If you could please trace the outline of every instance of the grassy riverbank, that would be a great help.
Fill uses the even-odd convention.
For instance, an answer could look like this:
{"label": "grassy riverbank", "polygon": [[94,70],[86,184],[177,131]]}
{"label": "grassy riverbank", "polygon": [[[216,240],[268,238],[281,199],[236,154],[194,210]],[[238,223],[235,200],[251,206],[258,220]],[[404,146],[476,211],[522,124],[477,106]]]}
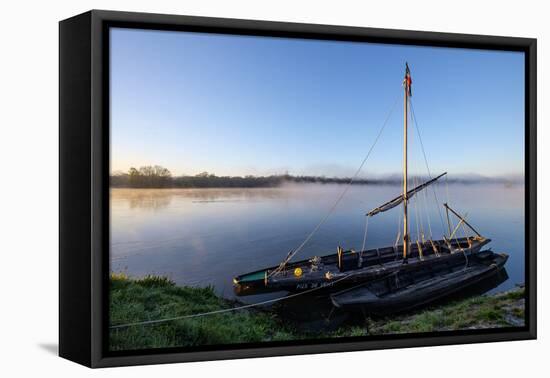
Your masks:
{"label": "grassy riverbank", "polygon": [[[352,326],[342,326],[336,331],[313,334],[297,330],[271,313],[249,309],[150,325],[113,329],[110,333],[110,350],[129,350],[134,349],[222,344],[335,337],[441,331],[463,329],[473,329],[518,326],[524,325],[524,290],[519,288],[512,291],[492,296],[479,296],[430,309],[426,309],[414,314],[374,320],[366,318],[363,324]],[[217,297],[212,288],[194,288],[177,286],[167,278],[150,276],[139,279],[132,279],[120,274],[112,274],[111,279],[111,305],[110,312],[112,325],[124,324],[156,319],[163,319],[231,308],[239,304]]]}
{"label": "grassy riverbank", "polygon": [[523,287],[506,292],[488,296],[477,296],[438,307],[424,310],[413,315],[399,316],[388,319],[382,319],[372,323],[368,330],[370,334],[412,333],[457,330],[511,327],[523,326],[525,317],[524,308],[525,308],[524,291]]}
{"label": "grassy riverbank", "polygon": [[[197,318],[172,321],[155,325],[139,326],[110,330],[110,350],[123,350],[180,346],[190,346],[283,340],[294,339],[295,335],[285,332],[273,315],[256,311],[241,311],[218,314]],[[171,281],[163,277],[150,276],[139,279],[130,279],[123,274],[111,275],[110,320],[113,325],[124,324],[146,320],[176,317],[219,310],[236,306],[231,302],[217,297],[212,288],[194,288],[177,286]]]}

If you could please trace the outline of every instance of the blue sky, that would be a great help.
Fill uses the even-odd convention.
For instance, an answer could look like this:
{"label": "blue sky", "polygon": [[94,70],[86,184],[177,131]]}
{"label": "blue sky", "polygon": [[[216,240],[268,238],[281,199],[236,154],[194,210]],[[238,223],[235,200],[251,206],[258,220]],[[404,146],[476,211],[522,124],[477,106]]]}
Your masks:
{"label": "blue sky", "polygon": [[[388,113],[396,105],[386,129],[364,169],[362,176],[400,173],[402,154],[403,103],[402,83],[405,61],[409,62],[413,80],[413,106],[432,173],[447,171],[452,175],[476,174],[489,176],[523,175],[524,156],[524,53],[307,40],[124,29],[111,29],[111,171],[127,171],[130,167],[157,164],[167,167],[176,175],[206,171],[220,175],[259,175],[283,173],[335,176],[350,176],[360,164]],[[410,172],[422,174],[426,171],[414,126],[410,125]]]}

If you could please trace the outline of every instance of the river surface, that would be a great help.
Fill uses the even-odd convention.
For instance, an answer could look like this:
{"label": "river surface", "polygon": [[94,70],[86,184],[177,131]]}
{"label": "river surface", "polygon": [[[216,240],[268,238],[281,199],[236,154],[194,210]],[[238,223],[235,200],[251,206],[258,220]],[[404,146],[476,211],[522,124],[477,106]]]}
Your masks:
{"label": "river surface", "polygon": [[[344,189],[344,185],[295,184],[278,188],[222,189],[111,189],[111,272],[123,272],[135,277],[151,274],[167,276],[180,285],[204,286],[213,285],[218,294],[233,299],[232,276],[278,264],[289,252],[300,244],[326,214]],[[442,203],[448,201],[451,207],[467,217],[468,221],[481,233],[493,241],[486,247],[511,255],[505,267],[509,278],[490,291],[494,292],[506,290],[524,282],[524,190],[522,184],[440,184],[425,191],[412,200],[409,210],[411,236],[413,241],[424,229],[424,234],[439,239],[447,225]],[[296,258],[300,259],[337,252],[336,247],[361,249],[365,227],[365,212],[398,195],[400,187],[396,185],[353,185],[333,212]],[[396,239],[402,208],[398,207],[369,219],[366,248],[393,245]]]}

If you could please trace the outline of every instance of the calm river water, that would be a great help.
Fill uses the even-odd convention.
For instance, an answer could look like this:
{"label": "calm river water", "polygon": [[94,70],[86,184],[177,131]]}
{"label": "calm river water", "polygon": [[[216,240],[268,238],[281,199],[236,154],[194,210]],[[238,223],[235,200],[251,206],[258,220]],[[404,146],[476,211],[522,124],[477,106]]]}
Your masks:
{"label": "calm river water", "polygon": [[[272,188],[229,189],[111,189],[111,270],[138,277],[149,274],[166,275],[180,285],[214,286],[218,293],[228,298],[233,297],[232,277],[250,271],[278,264],[288,252],[300,244],[330,208],[343,189],[344,185],[325,185],[306,184]],[[482,184],[440,184],[436,189],[439,204],[449,201],[450,206],[467,216],[467,220],[481,233],[493,241],[487,246],[498,252],[507,252],[510,256],[506,268],[509,278],[491,291],[502,291],[524,282],[524,185]],[[298,259],[335,252],[337,247],[361,249],[365,224],[365,212],[398,195],[401,187],[390,185],[353,185],[336,210],[297,257]],[[441,238],[445,212],[438,212],[433,191],[429,188],[425,197],[422,193],[412,204],[410,212],[412,237],[416,238],[418,225],[428,236],[430,227],[435,238]],[[366,248],[380,247],[393,244],[396,238],[401,207],[370,218]]]}

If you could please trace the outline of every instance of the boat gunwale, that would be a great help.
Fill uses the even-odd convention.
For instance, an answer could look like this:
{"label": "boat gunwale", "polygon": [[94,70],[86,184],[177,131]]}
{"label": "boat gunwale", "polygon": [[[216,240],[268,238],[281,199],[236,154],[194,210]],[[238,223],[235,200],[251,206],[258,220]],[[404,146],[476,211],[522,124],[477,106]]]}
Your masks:
{"label": "boat gunwale", "polygon": [[[271,267],[260,269],[240,275],[234,277],[233,281],[235,285],[246,284],[250,284],[254,282],[263,282],[265,278],[242,282],[242,280],[247,276],[251,276],[272,271],[278,268],[280,266],[271,266]],[[394,251],[399,252],[403,247],[401,244],[394,247],[388,247],[374,248],[362,251],[355,251],[351,249],[344,251],[344,254],[358,253],[369,254],[367,253],[378,254],[382,250]],[[290,269],[302,266],[309,263],[314,256],[312,257],[287,264],[287,268]],[[463,237],[461,238],[454,238],[449,242],[459,244],[475,238],[473,237]],[[447,248],[447,239],[439,239],[437,240],[431,240],[433,242],[441,247]],[[335,253],[320,256],[321,260],[337,257],[339,254]],[[492,240],[485,238],[484,238],[478,242],[483,246]],[[421,244],[425,245],[430,244],[430,240],[428,240]],[[416,259],[419,257],[412,257],[408,260]],[[414,245],[413,243],[413,248],[418,248]],[[395,261],[399,261],[398,257]]]}

